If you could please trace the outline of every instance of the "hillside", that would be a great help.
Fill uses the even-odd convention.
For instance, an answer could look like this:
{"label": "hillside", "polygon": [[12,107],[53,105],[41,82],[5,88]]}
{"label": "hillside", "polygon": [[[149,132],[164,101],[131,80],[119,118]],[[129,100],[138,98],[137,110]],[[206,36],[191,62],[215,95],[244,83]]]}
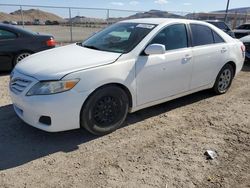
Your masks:
{"label": "hillside", "polygon": [[179,15],[170,13],[166,11],[156,10],[149,10],[151,11],[144,12],[140,12],[130,16],[126,17],[113,18],[109,18],[109,22],[113,23],[114,22],[120,21],[121,20],[132,19],[149,18],[184,18],[184,17]]}
{"label": "hillside", "polygon": [[144,18],[183,18],[182,16],[170,13],[166,11],[155,10],[151,10],[147,12],[137,13],[131,16],[127,17],[127,19],[131,19]]}
{"label": "hillside", "polygon": [[[33,21],[35,19],[39,19],[41,21],[51,20],[52,21],[63,21],[63,18],[59,17],[59,16],[49,12],[42,11],[38,9],[30,9],[28,10],[23,10],[23,15],[24,21]],[[21,21],[21,13],[20,9],[9,14],[0,12],[0,21]]]}
{"label": "hillside", "polygon": [[[244,8],[239,8],[231,9],[227,12],[233,13],[237,12],[238,13],[244,13],[242,14],[246,13],[250,13],[250,7],[242,7]],[[218,11],[214,11],[217,12],[225,12],[225,10],[220,10]]]}

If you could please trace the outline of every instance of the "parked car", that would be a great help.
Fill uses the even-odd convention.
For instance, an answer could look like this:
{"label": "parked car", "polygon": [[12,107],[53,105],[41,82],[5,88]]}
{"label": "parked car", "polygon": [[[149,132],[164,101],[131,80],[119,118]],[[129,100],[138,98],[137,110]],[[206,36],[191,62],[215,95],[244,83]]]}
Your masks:
{"label": "parked car", "polygon": [[235,37],[234,33],[231,29],[224,21],[216,20],[207,20],[205,21],[217,27],[222,30],[229,35],[234,38],[235,38]]}
{"label": "parked car", "polygon": [[249,63],[250,61],[250,35],[249,35],[247,36],[246,36],[240,39],[244,44],[246,49],[246,59]]}
{"label": "parked car", "polygon": [[4,21],[1,23],[6,24],[10,24],[10,21]]}
{"label": "parked car", "polygon": [[31,54],[44,50],[50,49],[55,47],[55,41],[53,36],[51,35],[43,35],[26,30],[11,25],[5,24],[0,24],[0,70],[3,71],[10,70],[18,63],[24,58],[30,55]]}
{"label": "parked car", "polygon": [[45,23],[45,25],[59,25],[59,22],[57,21],[53,21],[47,20]]}
{"label": "parked car", "polygon": [[242,68],[245,56],[243,42],[234,39],[213,25],[204,22],[180,19],[167,19],[140,19],[123,21],[115,24],[98,33],[81,43],[74,44],[39,53],[26,58],[16,66],[11,75],[10,84],[10,92],[15,112],[22,119],[27,123],[37,128],[51,132],[63,131],[83,127],[92,133],[98,135],[107,134],[119,128],[124,121],[128,112],[134,112],[147,107],[161,103],[202,90],[212,88],[218,94],[223,94],[227,92],[234,78]]}
{"label": "parked car", "polygon": [[248,35],[250,35],[250,23],[246,24],[244,24],[237,27],[234,31],[235,37],[239,39]]}

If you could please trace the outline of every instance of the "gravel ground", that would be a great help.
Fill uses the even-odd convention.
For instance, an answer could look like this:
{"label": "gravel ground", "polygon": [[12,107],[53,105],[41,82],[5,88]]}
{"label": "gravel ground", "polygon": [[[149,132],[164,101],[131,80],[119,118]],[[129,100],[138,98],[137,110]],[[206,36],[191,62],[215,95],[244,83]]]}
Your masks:
{"label": "gravel ground", "polygon": [[[28,187],[33,188],[46,187],[134,187],[138,188],[157,187],[161,188],[182,187],[210,187],[243,188],[250,187],[250,66],[245,66],[243,70],[234,81],[232,87],[226,95],[216,96],[210,91],[201,92],[137,112],[128,116],[124,127],[111,134],[101,137],[92,136],[84,130],[77,130],[60,133],[46,133],[31,127],[19,120],[13,111],[7,88],[8,82],[8,75],[0,75],[0,187]],[[204,153],[208,149],[217,150],[218,156],[215,160],[206,160]]]}

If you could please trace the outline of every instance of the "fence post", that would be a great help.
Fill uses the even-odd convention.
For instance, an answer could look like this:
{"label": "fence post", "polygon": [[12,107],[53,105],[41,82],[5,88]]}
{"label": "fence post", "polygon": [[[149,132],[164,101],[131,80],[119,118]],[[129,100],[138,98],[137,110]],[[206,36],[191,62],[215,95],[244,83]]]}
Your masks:
{"label": "fence post", "polygon": [[233,29],[235,29],[237,25],[237,23],[238,15],[236,11],[235,14],[233,24]]}
{"label": "fence post", "polygon": [[23,12],[21,4],[20,6],[21,17],[22,25],[23,29],[24,27],[24,23]]}
{"label": "fence post", "polygon": [[109,14],[110,10],[108,8],[107,11],[107,17],[106,19],[107,23],[107,27],[109,24]]}
{"label": "fence post", "polygon": [[245,23],[247,23],[248,17],[248,12],[246,12],[245,19]]}
{"label": "fence post", "polygon": [[69,15],[70,29],[70,38],[71,44],[73,42],[73,38],[72,27],[73,27],[72,22],[71,9],[69,6]]}

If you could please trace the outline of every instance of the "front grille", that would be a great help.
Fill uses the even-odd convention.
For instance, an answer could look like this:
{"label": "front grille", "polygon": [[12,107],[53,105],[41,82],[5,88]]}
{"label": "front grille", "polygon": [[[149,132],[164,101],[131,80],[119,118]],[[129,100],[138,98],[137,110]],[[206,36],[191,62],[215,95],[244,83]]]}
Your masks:
{"label": "front grille", "polygon": [[24,79],[20,78],[13,78],[10,82],[10,87],[11,91],[12,91],[17,94],[20,94],[21,93],[30,85],[31,81],[29,80]]}

